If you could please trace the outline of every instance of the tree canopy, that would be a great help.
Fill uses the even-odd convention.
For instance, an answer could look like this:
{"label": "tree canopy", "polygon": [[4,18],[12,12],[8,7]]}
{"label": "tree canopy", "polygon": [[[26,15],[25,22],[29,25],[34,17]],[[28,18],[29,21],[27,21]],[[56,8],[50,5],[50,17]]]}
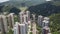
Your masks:
{"label": "tree canopy", "polygon": [[60,34],[60,13],[58,14],[54,14],[48,17],[50,17],[50,24],[51,32],[54,34]]}

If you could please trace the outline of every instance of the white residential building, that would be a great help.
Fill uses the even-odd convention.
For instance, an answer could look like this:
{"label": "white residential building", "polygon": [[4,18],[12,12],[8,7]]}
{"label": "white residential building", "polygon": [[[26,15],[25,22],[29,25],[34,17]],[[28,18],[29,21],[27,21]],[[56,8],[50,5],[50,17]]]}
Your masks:
{"label": "white residential building", "polygon": [[27,34],[27,24],[21,24],[17,22],[16,23],[14,27],[14,34]]}
{"label": "white residential building", "polygon": [[6,34],[8,31],[8,27],[6,17],[5,15],[0,15],[0,22],[1,32],[4,34]]}
{"label": "white residential building", "polygon": [[47,17],[44,17],[44,21],[45,20],[49,21],[51,19]]}
{"label": "white residential building", "polygon": [[24,12],[23,11],[19,13],[19,22],[22,24],[24,21]]}
{"label": "white residential building", "polygon": [[43,16],[39,15],[38,18],[38,25],[41,26],[42,26]]}
{"label": "white residential building", "polygon": [[11,13],[7,16],[8,18],[9,27],[12,28],[14,27],[14,13]]}
{"label": "white residential building", "polygon": [[49,21],[43,20],[42,25],[42,27],[48,26],[49,28]]}
{"label": "white residential building", "polygon": [[27,19],[27,21],[30,21],[30,11],[26,11]]}
{"label": "white residential building", "polygon": [[52,34],[50,32],[50,28],[46,26],[42,28],[42,34]]}

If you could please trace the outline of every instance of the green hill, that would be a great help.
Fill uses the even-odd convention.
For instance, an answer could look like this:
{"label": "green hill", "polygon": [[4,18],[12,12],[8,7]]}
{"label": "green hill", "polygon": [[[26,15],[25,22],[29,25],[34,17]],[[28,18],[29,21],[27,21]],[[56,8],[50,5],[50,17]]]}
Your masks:
{"label": "green hill", "polygon": [[48,17],[50,17],[50,26],[52,34],[60,34],[60,13],[56,14],[54,14]]}

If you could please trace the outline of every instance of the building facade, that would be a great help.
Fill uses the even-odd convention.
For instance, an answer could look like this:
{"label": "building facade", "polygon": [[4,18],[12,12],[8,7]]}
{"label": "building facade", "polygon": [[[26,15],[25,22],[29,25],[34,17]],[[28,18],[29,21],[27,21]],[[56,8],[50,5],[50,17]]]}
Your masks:
{"label": "building facade", "polygon": [[14,27],[14,13],[11,13],[7,16],[8,18],[9,27],[12,28]]}
{"label": "building facade", "polygon": [[0,22],[1,30],[2,34],[6,34],[8,31],[8,27],[6,17],[5,15],[0,15]]}

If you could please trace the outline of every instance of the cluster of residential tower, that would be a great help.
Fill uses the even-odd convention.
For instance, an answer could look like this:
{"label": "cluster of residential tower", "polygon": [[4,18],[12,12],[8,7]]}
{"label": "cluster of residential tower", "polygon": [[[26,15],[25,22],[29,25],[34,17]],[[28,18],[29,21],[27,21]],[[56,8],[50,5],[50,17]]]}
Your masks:
{"label": "cluster of residential tower", "polygon": [[38,20],[36,25],[36,19],[36,18],[34,14],[32,14],[32,19],[31,16],[30,11],[21,11],[17,17],[18,19],[17,23],[15,20],[15,16],[17,16],[13,13],[11,13],[7,15],[2,15],[1,13],[0,18],[0,30],[1,34],[7,34],[9,31],[10,28],[13,32],[13,34],[32,34],[30,33],[34,34],[38,34],[37,31],[36,27],[37,25],[37,24],[41,27],[42,27],[42,34],[51,34],[49,26],[49,18],[48,17],[44,17],[40,15],[38,16]]}

